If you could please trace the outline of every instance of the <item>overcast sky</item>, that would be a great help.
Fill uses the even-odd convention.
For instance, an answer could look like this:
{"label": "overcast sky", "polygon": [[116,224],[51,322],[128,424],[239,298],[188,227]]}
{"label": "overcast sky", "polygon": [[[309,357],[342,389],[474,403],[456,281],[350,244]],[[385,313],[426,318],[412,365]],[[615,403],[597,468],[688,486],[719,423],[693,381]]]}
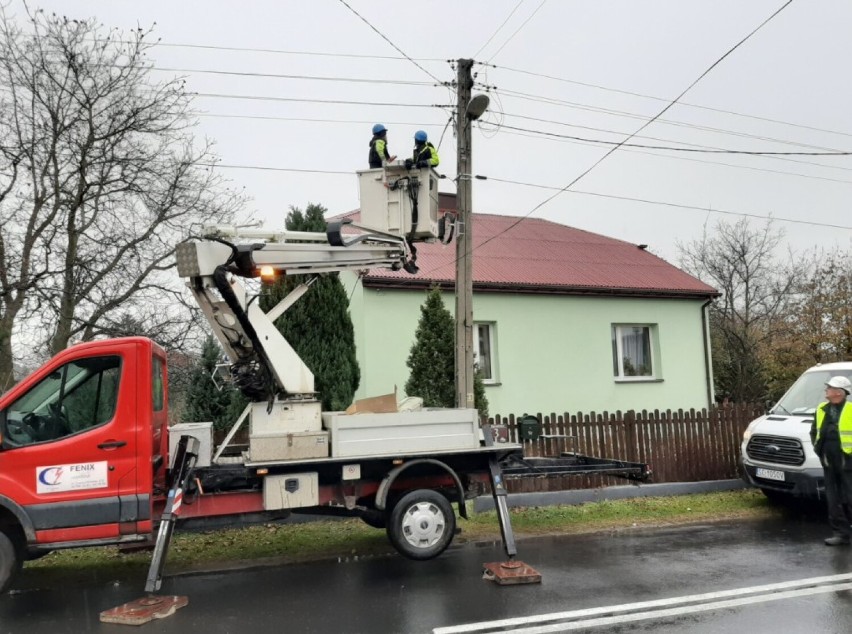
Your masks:
{"label": "overcast sky", "polygon": [[[475,212],[526,216],[554,191],[500,181],[496,179],[561,189],[604,155],[609,149],[541,133],[619,142],[655,115],[727,51],[784,4],[784,0],[446,0],[417,2],[346,0],[374,29],[338,0],[287,1],[31,0],[28,4],[77,18],[95,16],[106,27],[129,28],[154,26],[163,43],[151,52],[157,77],[184,75],[202,113],[197,132],[216,141],[223,166],[223,173],[251,196],[250,209],[270,227],[281,227],[288,207],[320,202],[335,214],[359,207],[356,170],[365,169],[372,123],[386,124],[391,152],[405,157],[411,150],[413,132],[423,128],[440,148],[443,191],[454,191],[456,140],[451,127],[445,130],[455,98],[451,90],[435,84],[456,78],[448,60],[464,57],[496,66],[476,64],[477,82],[493,86],[491,109],[473,135],[474,173],[492,179],[474,181]],[[564,192],[532,215],[639,244],[676,263],[676,242],[695,239],[720,219],[737,221],[729,212],[776,217],[790,247],[799,252],[818,246],[851,245],[852,223],[848,202],[852,187],[852,157],[750,156],[620,148],[572,188],[598,195]],[[775,152],[852,151],[852,91],[848,77],[852,48],[852,2],[841,0],[796,0],[716,67],[663,116],[630,141],[637,144]],[[780,219],[837,225],[842,228],[784,222]],[[21,13],[22,3],[12,0],[9,11]],[[408,61],[378,31],[416,62]],[[390,104],[321,103],[317,100]]]}

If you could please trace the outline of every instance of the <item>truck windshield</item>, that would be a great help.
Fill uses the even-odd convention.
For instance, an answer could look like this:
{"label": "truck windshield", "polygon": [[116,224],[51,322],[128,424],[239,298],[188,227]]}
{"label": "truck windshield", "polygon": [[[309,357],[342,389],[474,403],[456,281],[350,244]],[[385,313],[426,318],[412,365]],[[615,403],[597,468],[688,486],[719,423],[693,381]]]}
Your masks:
{"label": "truck windshield", "polygon": [[833,376],[842,375],[852,380],[852,370],[818,370],[804,373],[783,396],[772,410],[773,414],[812,416],[817,406],[825,400],[825,383]]}

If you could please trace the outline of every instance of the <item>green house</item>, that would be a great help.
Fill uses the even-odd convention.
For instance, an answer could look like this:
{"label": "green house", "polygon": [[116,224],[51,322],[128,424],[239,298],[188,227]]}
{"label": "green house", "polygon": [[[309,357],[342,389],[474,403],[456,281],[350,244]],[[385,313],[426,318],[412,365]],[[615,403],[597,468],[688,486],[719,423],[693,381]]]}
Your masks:
{"label": "green house", "polygon": [[[708,407],[714,400],[706,307],[719,292],[637,245],[540,219],[473,213],[473,283],[474,357],[485,383],[490,415]],[[444,292],[445,306],[454,313],[455,243],[418,245],[418,275],[382,270],[340,276],[351,297],[350,305],[362,378],[356,399],[397,391],[401,398],[408,375],[406,362],[427,290],[437,284]],[[454,197],[441,194],[441,209],[454,208]]]}

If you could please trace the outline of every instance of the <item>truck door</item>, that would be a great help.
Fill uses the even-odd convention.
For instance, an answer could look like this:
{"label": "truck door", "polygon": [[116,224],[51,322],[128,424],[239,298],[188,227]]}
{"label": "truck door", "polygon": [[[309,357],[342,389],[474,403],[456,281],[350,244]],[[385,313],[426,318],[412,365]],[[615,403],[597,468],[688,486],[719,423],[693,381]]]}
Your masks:
{"label": "truck door", "polygon": [[35,528],[38,543],[109,540],[128,530],[140,518],[132,517],[142,505],[136,499],[137,476],[136,367],[136,345],[128,344],[90,349],[87,355],[68,360],[68,355],[60,355],[38,373],[39,378],[0,412],[0,430],[4,436],[0,455],[0,492],[15,501],[29,516]]}

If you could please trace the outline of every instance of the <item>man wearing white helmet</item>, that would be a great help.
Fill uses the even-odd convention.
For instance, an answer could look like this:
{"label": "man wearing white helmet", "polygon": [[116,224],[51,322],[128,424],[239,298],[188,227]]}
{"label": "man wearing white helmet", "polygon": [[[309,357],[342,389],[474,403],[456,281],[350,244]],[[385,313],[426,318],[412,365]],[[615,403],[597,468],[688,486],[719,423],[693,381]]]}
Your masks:
{"label": "man wearing white helmet", "polygon": [[825,539],[825,544],[831,546],[849,545],[852,534],[852,404],[847,404],[847,398],[852,391],[852,382],[844,376],[833,376],[826,383],[825,393],[827,401],[820,404],[816,409],[814,422],[811,429],[811,436],[816,454],[820,457],[824,469],[825,487],[830,524],[834,533],[832,537]]}

